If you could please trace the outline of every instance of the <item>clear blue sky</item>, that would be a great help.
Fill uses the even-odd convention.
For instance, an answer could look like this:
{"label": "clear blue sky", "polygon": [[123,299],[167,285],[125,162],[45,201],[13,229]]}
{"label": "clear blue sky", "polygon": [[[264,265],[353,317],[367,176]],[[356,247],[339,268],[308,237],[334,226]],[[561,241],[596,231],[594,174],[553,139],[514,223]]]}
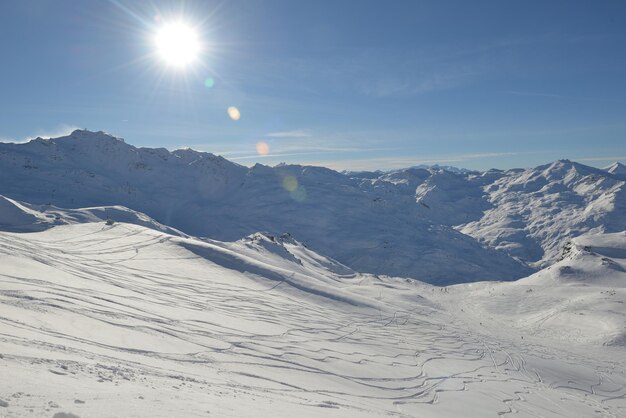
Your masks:
{"label": "clear blue sky", "polygon": [[[385,169],[425,163],[438,163],[473,168],[531,166],[565,157],[599,167],[626,158],[626,2],[622,1],[347,1],[169,1],[1,0],[0,9],[0,139],[20,141],[33,136],[55,136],[76,127],[108,131],[138,146],[177,148],[188,147],[218,153],[243,164],[288,162],[325,165],[340,169]],[[153,37],[159,25],[180,15],[199,29],[204,49],[200,60],[185,70],[173,70],[155,56]],[[240,121],[229,119],[226,109],[234,105],[242,112]],[[259,156],[255,144],[262,141],[269,145],[269,155]],[[210,89],[203,83],[210,77],[215,81]]]}

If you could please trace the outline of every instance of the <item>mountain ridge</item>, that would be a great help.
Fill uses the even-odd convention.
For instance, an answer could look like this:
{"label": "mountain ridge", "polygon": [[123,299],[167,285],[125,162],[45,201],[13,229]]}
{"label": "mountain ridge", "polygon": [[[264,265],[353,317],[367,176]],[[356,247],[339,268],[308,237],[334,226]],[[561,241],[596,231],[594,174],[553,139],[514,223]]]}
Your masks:
{"label": "mountain ridge", "polygon": [[[137,148],[110,134],[78,130],[65,137],[33,140],[24,144],[0,144],[0,194],[19,201],[70,208],[120,205],[146,214],[159,222],[191,235],[233,241],[259,231],[277,235],[287,232],[319,253],[332,257],[354,269],[375,274],[411,277],[442,284],[481,280],[514,280],[555,261],[563,241],[577,234],[592,232],[613,232],[626,227],[619,215],[626,206],[624,183],[620,175],[564,160],[529,169],[475,171],[417,167],[386,172],[339,172],[323,167],[292,165],[245,167],[213,154],[189,149],[170,151],[163,148]],[[542,233],[536,218],[527,212],[534,204],[541,218],[560,215],[560,222],[547,234]]]}

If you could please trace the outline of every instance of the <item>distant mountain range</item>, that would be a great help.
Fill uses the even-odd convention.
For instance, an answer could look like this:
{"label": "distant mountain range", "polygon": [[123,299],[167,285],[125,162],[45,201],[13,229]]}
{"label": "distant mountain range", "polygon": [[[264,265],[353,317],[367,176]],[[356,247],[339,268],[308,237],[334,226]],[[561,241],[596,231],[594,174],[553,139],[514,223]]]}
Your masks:
{"label": "distant mountain range", "polygon": [[[564,160],[531,169],[495,170],[481,172],[440,167],[416,167],[388,172],[339,172],[320,167],[293,165],[244,167],[212,154],[186,149],[171,152],[165,149],[138,148],[105,133],[77,130],[68,136],[50,139],[38,138],[24,144],[0,143],[0,194],[6,197],[0,207],[18,204],[44,214],[54,212],[53,206],[65,208],[119,207],[108,211],[143,221],[145,226],[175,229],[187,234],[225,241],[234,241],[260,231],[276,236],[287,232],[301,243],[356,270],[375,274],[411,277],[435,284],[444,284],[488,280],[511,280],[525,276],[556,261],[568,239],[588,233],[613,232],[626,230],[626,167],[617,163],[603,170]],[[100,210],[83,216],[109,217]],[[144,213],[155,220],[141,218]]]}

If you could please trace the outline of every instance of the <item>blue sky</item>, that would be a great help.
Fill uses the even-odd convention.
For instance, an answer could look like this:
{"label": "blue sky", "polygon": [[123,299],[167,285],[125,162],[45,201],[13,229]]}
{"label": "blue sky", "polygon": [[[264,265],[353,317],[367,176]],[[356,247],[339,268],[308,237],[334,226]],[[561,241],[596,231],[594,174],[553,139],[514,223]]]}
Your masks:
{"label": "blue sky", "polygon": [[[250,0],[163,2],[56,0],[3,0],[0,4],[0,139],[20,141],[37,136],[57,136],[77,127],[110,132],[135,145],[173,149],[187,147],[217,153],[242,164],[282,162],[325,165],[338,169],[386,169],[434,163],[481,169],[533,166],[564,157],[599,167],[626,156],[626,1],[523,1],[272,1]],[[174,70],[155,56],[154,35],[161,24],[182,17],[198,29],[204,49],[197,63],[183,70]],[[231,105],[239,109],[242,117],[234,122],[226,112]],[[257,154],[259,141],[268,145],[268,155]],[[208,77],[215,81],[211,88],[204,84]]]}

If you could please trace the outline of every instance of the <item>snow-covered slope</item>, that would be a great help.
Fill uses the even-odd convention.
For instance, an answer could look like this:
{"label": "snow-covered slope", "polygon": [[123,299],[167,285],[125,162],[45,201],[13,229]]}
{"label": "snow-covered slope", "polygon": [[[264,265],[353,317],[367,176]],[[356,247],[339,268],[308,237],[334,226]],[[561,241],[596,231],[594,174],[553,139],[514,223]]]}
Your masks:
{"label": "snow-covered slope", "polygon": [[591,344],[618,345],[622,354],[626,348],[626,232],[609,234],[589,235],[566,242],[560,261],[526,278],[510,283],[476,283],[451,287],[441,301],[452,309],[457,309],[487,327],[506,327],[512,333],[526,339],[554,340],[572,344]]}
{"label": "snow-covered slope", "polygon": [[586,233],[615,232],[626,229],[626,177],[623,165],[617,163],[603,170],[564,160],[531,169],[472,171],[438,167],[417,167],[389,172],[340,173],[325,168],[294,165],[244,167],[212,154],[188,150],[168,151],[164,149],[136,148],[106,133],[77,130],[65,138],[37,139],[25,144],[0,144],[0,194],[14,200],[67,208],[102,206],[123,206],[149,215],[160,223],[192,235],[230,242],[262,230],[276,236],[289,233],[318,253],[330,256],[355,270],[387,275],[412,277],[432,283],[445,284],[484,280],[509,280],[523,277],[556,261],[566,240]]}
{"label": "snow-covered slope", "polygon": [[414,169],[402,170],[363,180],[363,184],[372,185],[384,184],[398,193],[414,194],[420,216],[438,223],[451,226],[489,246],[519,259],[535,267],[544,267],[558,260],[563,243],[569,239],[586,233],[613,232],[626,230],[626,177],[621,174],[623,166],[617,163],[606,169],[602,170],[566,160],[562,160],[531,169],[491,170],[484,172],[454,172],[436,169],[424,170],[416,177]]}
{"label": "snow-covered slope", "polygon": [[[624,293],[599,294],[606,282],[577,287],[560,280],[539,284],[533,276],[528,283],[487,283],[440,288],[405,279],[360,274],[310,250],[292,237],[257,233],[234,242],[209,241],[166,234],[155,229],[124,223],[91,222],[58,226],[34,233],[0,232],[0,415],[10,417],[107,417],[224,416],[253,417],[456,416],[481,417],[517,413],[521,416],[566,417],[619,417],[626,412],[626,356],[623,345],[601,346],[597,338],[577,338],[578,345],[566,344],[563,336],[572,330],[558,321],[542,321],[540,334],[524,331],[525,339],[520,340],[515,306],[548,308],[540,303],[524,304],[526,297],[552,297],[574,286],[580,296],[611,298],[612,304],[580,305],[579,314],[599,316],[602,309],[624,315]],[[615,235],[576,243],[568,259],[579,267],[593,265],[593,260],[577,259],[576,250],[612,256],[618,265],[623,254],[623,237]],[[468,308],[497,301],[491,295],[470,291],[478,286],[497,286],[506,309],[477,318]],[[551,332],[560,333],[558,338],[538,338]]]}
{"label": "snow-covered slope", "polygon": [[59,225],[106,221],[111,222],[125,222],[143,226],[173,235],[185,236],[187,235],[173,228],[161,224],[144,214],[121,206],[111,206],[74,209],[64,209],[49,205],[35,205],[17,201],[0,195],[0,231],[27,232],[41,231]]}
{"label": "snow-covered slope", "polygon": [[121,205],[144,213],[164,224],[192,235],[232,241],[262,230],[277,235],[287,232],[319,253],[330,256],[355,269],[371,273],[412,277],[435,283],[445,283],[519,278],[532,271],[506,254],[489,249],[451,227],[421,216],[412,193],[406,193],[428,170],[412,169],[405,175],[408,186],[399,191],[400,184],[380,181],[376,185],[364,184],[361,180],[321,167],[286,166],[272,167],[257,165],[249,169],[210,154],[187,150],[169,151],[162,149],[136,148],[119,139],[101,132],[76,131],[66,137],[46,140],[37,139],[25,144],[0,144],[0,194],[16,200],[69,208]]}
{"label": "snow-covered slope", "polygon": [[586,233],[622,231],[626,229],[626,180],[599,169],[564,160],[530,170],[508,172],[500,178],[485,187],[489,203],[493,206],[481,218],[460,227],[461,231],[477,238],[496,248],[500,248],[525,260],[544,266],[556,261],[566,240]]}
{"label": "snow-covered slope", "polygon": [[605,167],[605,170],[612,174],[620,176],[626,176],[626,166],[620,162],[616,162],[607,167]]}

